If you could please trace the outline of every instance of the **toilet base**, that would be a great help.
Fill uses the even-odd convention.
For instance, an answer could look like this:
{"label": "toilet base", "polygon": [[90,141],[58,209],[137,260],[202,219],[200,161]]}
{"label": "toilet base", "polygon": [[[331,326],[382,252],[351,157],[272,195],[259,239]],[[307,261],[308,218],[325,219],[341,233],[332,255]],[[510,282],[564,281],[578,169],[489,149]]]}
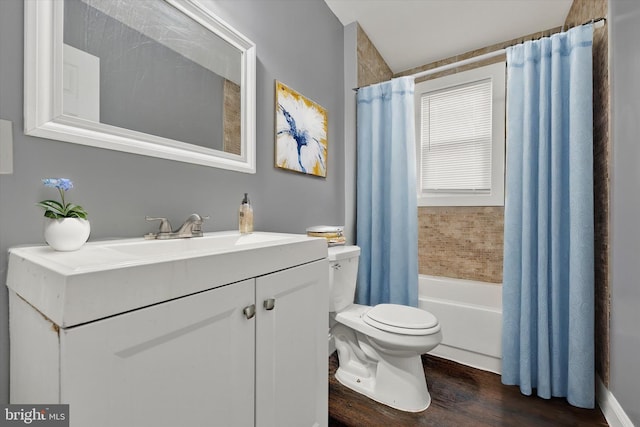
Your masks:
{"label": "toilet base", "polygon": [[[419,403],[416,403],[412,397],[411,402],[403,402],[401,396],[389,397],[385,398],[375,393],[375,380],[363,380],[346,372],[337,369],[335,376],[339,383],[359,393],[364,395],[377,402],[398,410],[415,413],[424,411],[430,406],[431,398],[428,390]],[[426,380],[425,385],[426,388]]]}
{"label": "toilet base", "polygon": [[333,331],[339,362],[335,377],[341,384],[378,402],[399,410],[410,412],[421,412],[428,408],[431,402],[431,398],[428,390],[421,359],[420,354],[396,356],[386,353],[382,358],[375,346],[365,335],[357,334],[345,325],[336,325]]}

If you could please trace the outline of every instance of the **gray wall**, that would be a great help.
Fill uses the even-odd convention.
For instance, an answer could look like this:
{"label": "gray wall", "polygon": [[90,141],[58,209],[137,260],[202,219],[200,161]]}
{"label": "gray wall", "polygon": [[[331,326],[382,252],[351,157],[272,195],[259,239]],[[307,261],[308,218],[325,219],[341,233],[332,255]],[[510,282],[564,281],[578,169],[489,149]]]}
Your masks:
{"label": "gray wall", "polygon": [[640,3],[636,0],[612,0],[609,4],[609,16],[611,64],[612,106],[612,126],[613,156],[611,190],[611,264],[612,268],[611,281],[610,360],[611,364],[609,389],[634,424],[640,426],[640,370],[637,365],[640,358],[640,258],[640,195],[639,191],[640,177],[640,145],[638,141],[640,133],[640,81],[638,75],[640,60]]}
{"label": "gray wall", "polygon": [[353,89],[358,87],[358,78],[357,23],[353,22],[344,27],[344,84],[345,124],[344,130],[345,150],[344,154],[345,168],[345,235],[348,244],[354,244],[356,235],[356,177],[357,173],[356,128],[356,112],[357,108],[356,93]]}
{"label": "gray wall", "polygon": [[[221,17],[257,44],[257,173],[252,175],[25,136],[23,132],[23,0],[0,0],[0,118],[13,121],[14,174],[0,176],[0,402],[8,402],[8,305],[5,285],[8,247],[17,245],[42,243],[42,211],[34,205],[37,201],[56,195],[41,185],[42,177],[64,177],[72,179],[77,186],[67,195],[72,201],[83,205],[89,213],[92,227],[91,240],[119,237],[137,237],[155,229],[158,225],[144,222],[144,215],[167,216],[176,228],[192,211],[213,216],[204,226],[205,231],[236,229],[237,211],[243,192],[248,192],[253,203],[256,230],[303,233],[307,226],[317,224],[342,224],[344,220],[344,148],[343,27],[322,0],[244,0],[240,1],[206,0]],[[274,169],[274,79],[279,80],[325,107],[329,117],[327,178],[323,179]]]}

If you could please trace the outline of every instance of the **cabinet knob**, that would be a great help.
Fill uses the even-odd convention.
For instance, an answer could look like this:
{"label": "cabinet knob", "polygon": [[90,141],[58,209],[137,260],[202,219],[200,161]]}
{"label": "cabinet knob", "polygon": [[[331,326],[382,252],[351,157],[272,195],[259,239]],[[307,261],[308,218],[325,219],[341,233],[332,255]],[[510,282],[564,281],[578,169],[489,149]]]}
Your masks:
{"label": "cabinet knob", "polygon": [[244,308],[243,311],[244,314],[247,319],[250,319],[254,317],[256,313],[255,304],[253,304]]}
{"label": "cabinet knob", "polygon": [[273,310],[275,305],[275,298],[271,298],[264,300],[263,304],[265,309],[268,310]]}

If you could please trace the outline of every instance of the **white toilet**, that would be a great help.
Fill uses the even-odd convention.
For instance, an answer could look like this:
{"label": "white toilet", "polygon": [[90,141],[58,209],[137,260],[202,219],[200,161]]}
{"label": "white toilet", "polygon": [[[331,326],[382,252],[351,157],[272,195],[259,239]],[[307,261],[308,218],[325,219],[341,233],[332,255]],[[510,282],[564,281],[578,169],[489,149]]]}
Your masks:
{"label": "white toilet", "polygon": [[354,304],[354,300],[360,250],[358,246],[336,246],[329,248],[330,277],[329,284],[330,300],[329,304],[331,333],[338,353],[339,367],[335,375],[340,383],[381,403],[403,411],[418,412],[425,410],[431,403],[420,355],[433,349],[441,342],[442,334],[437,318],[428,312],[417,308],[393,304],[381,304],[373,307]]}

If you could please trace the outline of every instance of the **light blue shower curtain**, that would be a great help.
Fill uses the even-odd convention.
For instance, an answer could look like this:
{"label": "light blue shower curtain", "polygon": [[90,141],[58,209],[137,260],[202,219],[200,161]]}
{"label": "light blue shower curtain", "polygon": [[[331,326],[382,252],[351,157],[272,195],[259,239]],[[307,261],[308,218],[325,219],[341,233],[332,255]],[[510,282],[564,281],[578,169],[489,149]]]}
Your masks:
{"label": "light blue shower curtain", "polygon": [[504,253],[502,380],[504,384],[519,385],[522,392],[529,395],[536,389],[539,397],[566,397],[572,405],[589,408],[594,406],[594,260],[592,145],[592,25],[586,25],[550,37],[507,48],[507,151]]}
{"label": "light blue shower curtain", "polygon": [[361,249],[356,300],[359,304],[373,305],[381,303],[392,303],[417,306],[418,296],[417,196],[416,189],[414,93],[414,80],[408,76],[359,89],[357,96],[357,230],[356,243]]}

